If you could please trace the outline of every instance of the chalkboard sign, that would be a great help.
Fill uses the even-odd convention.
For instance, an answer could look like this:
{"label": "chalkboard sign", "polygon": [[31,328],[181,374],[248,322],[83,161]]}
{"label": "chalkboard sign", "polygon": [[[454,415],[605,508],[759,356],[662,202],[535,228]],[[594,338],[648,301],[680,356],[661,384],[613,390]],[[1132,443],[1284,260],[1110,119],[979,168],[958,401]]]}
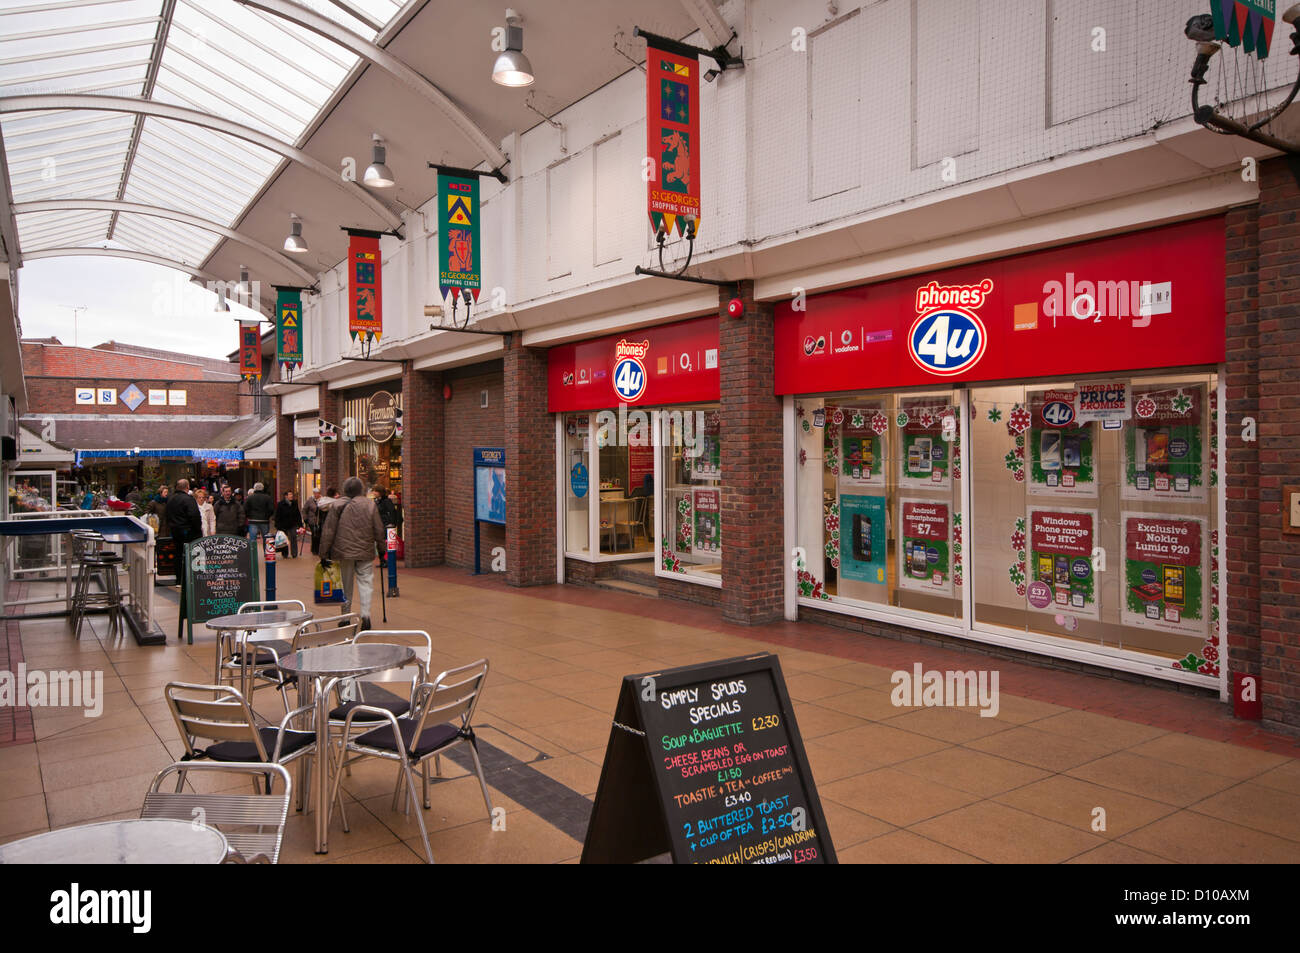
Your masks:
{"label": "chalkboard sign", "polygon": [[583,863],[632,863],[669,853],[676,863],[836,863],[835,855],[777,657],[764,653],[624,678],[582,856]]}
{"label": "chalkboard sign", "polygon": [[185,547],[185,568],[188,588],[187,615],[189,638],[192,643],[193,626],[217,617],[236,613],[242,603],[259,601],[257,563],[251,543],[246,536],[214,535],[187,543]]}

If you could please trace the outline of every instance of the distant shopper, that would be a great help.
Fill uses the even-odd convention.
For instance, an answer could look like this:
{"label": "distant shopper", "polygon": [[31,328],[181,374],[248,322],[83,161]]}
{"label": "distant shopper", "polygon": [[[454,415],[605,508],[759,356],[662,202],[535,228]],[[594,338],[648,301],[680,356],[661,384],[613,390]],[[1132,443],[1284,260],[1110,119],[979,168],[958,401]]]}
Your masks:
{"label": "distant shopper", "polygon": [[311,555],[319,555],[319,550],[322,513],[320,504],[321,498],[321,492],[319,488],[314,488],[310,497],[303,506],[303,513],[304,523],[311,536]]}
{"label": "distant shopper", "polygon": [[398,523],[397,511],[386,487],[381,486],[376,488],[377,497],[376,506],[382,522],[385,527],[396,527]]}
{"label": "distant shopper", "polygon": [[245,531],[245,517],[243,505],[234,498],[231,487],[227,484],[222,486],[220,496],[213,503],[215,518],[215,533],[225,535],[242,535]]}
{"label": "distant shopper", "polygon": [[385,549],[386,536],[384,527],[375,504],[365,496],[362,481],[354,476],[344,482],[344,499],[330,504],[323,532],[320,550],[323,564],[336,560],[340,564],[345,601],[342,612],[351,612],[353,581],[355,577],[357,588],[362,630],[369,629],[373,586],[374,558]]}
{"label": "distant shopper", "polygon": [[286,492],[274,511],[274,521],[276,530],[284,532],[288,539],[291,558],[298,558],[298,529],[303,526],[303,516],[298,504],[292,492]]}
{"label": "distant shopper", "polygon": [[399,537],[402,537],[402,532],[404,520],[402,501],[400,493],[394,491],[391,495],[396,515],[396,524]]}
{"label": "distant shopper", "polygon": [[181,637],[187,612],[187,595],[186,574],[183,570],[186,544],[203,536],[201,516],[197,503],[189,494],[189,480],[181,479],[176,482],[176,492],[170,496],[166,503],[164,521],[176,545],[177,576],[180,593],[178,624],[178,641]]}
{"label": "distant shopper", "polygon": [[263,483],[257,482],[244,501],[244,510],[248,525],[249,538],[256,548],[259,544],[258,536],[264,537],[269,534],[269,525],[274,513],[276,504],[270,495],[265,492]]}
{"label": "distant shopper", "polygon": [[215,513],[208,490],[200,487],[193,493],[200,512],[203,537],[216,535]]}
{"label": "distant shopper", "polygon": [[152,500],[152,512],[159,517],[160,522],[165,526],[165,514],[169,491],[169,489],[164,483],[157,490]]}
{"label": "distant shopper", "polygon": [[129,487],[124,499],[135,506],[141,506],[143,501],[143,497],[139,487],[135,485]]}

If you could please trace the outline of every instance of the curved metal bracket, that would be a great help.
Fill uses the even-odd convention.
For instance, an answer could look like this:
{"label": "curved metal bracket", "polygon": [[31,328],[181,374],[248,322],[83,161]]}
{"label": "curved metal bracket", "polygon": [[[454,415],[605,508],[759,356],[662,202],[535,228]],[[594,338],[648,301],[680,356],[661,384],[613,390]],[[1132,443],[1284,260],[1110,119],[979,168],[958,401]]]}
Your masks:
{"label": "curved metal bracket", "polygon": [[90,94],[34,94],[30,95],[0,97],[0,114],[50,110],[78,110],[115,112],[151,116],[195,125],[229,135],[276,153],[317,173],[346,194],[364,204],[394,230],[401,227],[403,221],[383,203],[355,182],[345,181],[338,172],[302,150],[253,128],[202,111],[131,97]]}
{"label": "curved metal bracket", "polygon": [[670,272],[665,269],[663,257],[666,240],[666,230],[661,228],[656,235],[659,265],[659,269],[647,269],[638,265],[634,270],[634,275],[644,275],[711,285],[719,287],[730,286],[735,282],[693,276],[684,274],[692,261],[696,231],[696,220],[687,218],[685,237],[688,243],[688,251],[685,261],[676,271]]}
{"label": "curved metal bracket", "polygon": [[[1300,92],[1300,69],[1286,98],[1262,117],[1249,125],[1219,113],[1214,106],[1200,104],[1200,88],[1207,83],[1205,76],[1212,58],[1219,48],[1219,43],[1201,44],[1193,64],[1189,81],[1192,86],[1191,100],[1193,118],[1200,125],[1220,134],[1236,135],[1267,146],[1292,156],[1300,156],[1300,144],[1285,141],[1260,130],[1280,116],[1292,103]],[[1291,56],[1300,56],[1300,25],[1293,25]],[[1300,172],[1296,179],[1300,182]],[[1202,51],[1208,47],[1208,52]]]}

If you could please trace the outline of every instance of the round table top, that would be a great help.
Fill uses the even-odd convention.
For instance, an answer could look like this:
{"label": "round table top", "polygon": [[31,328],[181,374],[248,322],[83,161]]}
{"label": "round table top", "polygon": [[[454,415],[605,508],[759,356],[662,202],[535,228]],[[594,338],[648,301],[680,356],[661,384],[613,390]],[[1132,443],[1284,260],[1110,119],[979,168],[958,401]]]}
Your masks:
{"label": "round table top", "polygon": [[229,851],[225,835],[216,829],[187,821],[164,819],[127,819],[59,829],[5,844],[0,846],[0,864],[219,864]]}
{"label": "round table top", "polygon": [[251,630],[293,627],[312,620],[313,616],[311,612],[292,610],[277,610],[273,611],[247,612],[216,617],[204,623],[210,628],[220,630]]}
{"label": "round table top", "polygon": [[358,645],[346,644],[306,649],[287,655],[279,660],[278,667],[286,672],[313,677],[347,677],[363,675],[400,667],[415,658],[415,650],[409,646],[379,643],[364,643]]}

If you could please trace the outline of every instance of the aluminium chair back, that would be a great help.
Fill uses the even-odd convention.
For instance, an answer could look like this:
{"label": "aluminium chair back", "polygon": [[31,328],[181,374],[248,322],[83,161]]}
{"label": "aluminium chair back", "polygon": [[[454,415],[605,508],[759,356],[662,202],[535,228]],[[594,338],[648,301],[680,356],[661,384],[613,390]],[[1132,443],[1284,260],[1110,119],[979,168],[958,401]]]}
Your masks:
{"label": "aluminium chair back", "polygon": [[297,652],[302,650],[350,643],[360,630],[361,618],[359,614],[350,613],[336,616],[329,616],[307,622],[299,627],[292,639],[292,651]]}
{"label": "aluminium chair back", "polygon": [[463,736],[472,734],[472,720],[489,667],[488,659],[484,658],[471,663],[442,672],[433,681],[422,684],[417,690],[415,715],[417,726],[412,738],[419,739],[427,727],[459,721],[457,727]]}
{"label": "aluminium chair back", "polygon": [[252,711],[242,694],[232,686],[171,682],[165,686],[165,697],[186,747],[188,758],[193,758],[199,753],[192,744],[196,738],[219,742],[233,741],[253,743],[261,761],[270,760],[257,727]]}
{"label": "aluminium chair back", "polygon": [[[229,762],[177,762],[163,769],[155,776],[142,806],[140,818],[162,818],[201,823],[220,830],[237,856],[230,858],[238,862],[278,862],[292,789],[290,773],[278,764]],[[240,794],[229,792],[201,793],[192,790],[175,792],[161,790],[164,781],[174,773],[192,777],[196,773],[203,775],[252,776],[257,783],[258,794]],[[279,794],[274,792],[276,777],[281,781]]]}

